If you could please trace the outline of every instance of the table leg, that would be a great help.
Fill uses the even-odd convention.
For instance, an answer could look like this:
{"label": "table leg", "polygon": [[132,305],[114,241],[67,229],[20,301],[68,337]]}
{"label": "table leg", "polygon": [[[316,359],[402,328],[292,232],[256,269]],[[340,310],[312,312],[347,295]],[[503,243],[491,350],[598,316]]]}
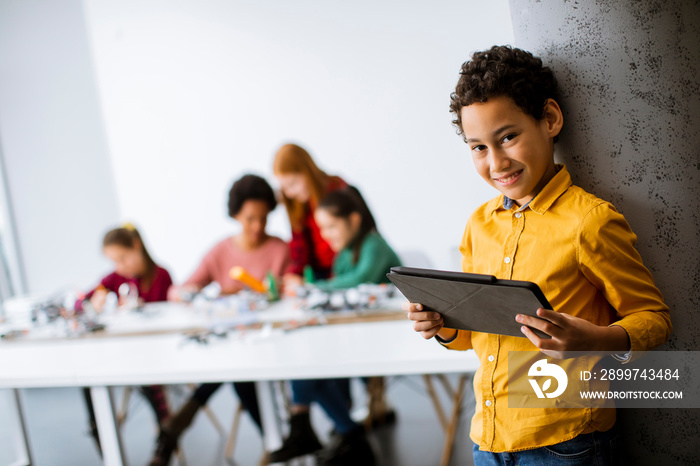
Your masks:
{"label": "table leg", "polygon": [[119,430],[115,418],[115,406],[111,387],[99,386],[95,386],[90,388],[100,440],[101,448],[105,466],[123,466],[125,463],[125,457],[121,442]]}
{"label": "table leg", "polygon": [[[461,375],[459,379],[457,391],[454,392],[453,401],[452,412],[446,432],[446,438],[441,459],[441,466],[448,466],[450,462],[455,439],[456,432],[461,416],[462,404],[465,387],[468,376],[466,375]],[[448,392],[452,392],[452,390],[448,390]],[[447,383],[446,378],[444,383]]]}
{"label": "table leg", "polygon": [[451,415],[448,419],[445,413],[432,381],[431,375],[425,373],[424,378],[427,390],[432,400],[441,425],[445,433],[445,441],[441,457],[440,466],[448,466],[450,462],[455,439],[456,432],[460,421],[462,409],[462,403],[467,381],[470,376],[465,374],[460,376],[458,382],[458,388],[454,390],[445,375],[436,375],[442,383],[452,403]]}
{"label": "table leg", "polygon": [[16,461],[10,464],[13,466],[24,466],[33,464],[30,445],[27,430],[25,413],[23,396],[20,389],[13,389],[11,393],[7,390],[9,409],[15,413],[11,413],[10,418],[15,425],[10,429],[13,433],[15,446],[14,450],[17,455]]}
{"label": "table leg", "polygon": [[274,451],[281,447],[282,443],[282,437],[276,420],[273,396],[272,381],[257,381],[256,386],[258,401],[262,419],[264,439],[264,446],[267,451]]}
{"label": "table leg", "polygon": [[448,428],[448,421],[434,387],[432,380],[432,375],[428,374],[424,374],[423,377],[426,384],[426,388],[430,397],[432,401],[441,426],[445,432]]}

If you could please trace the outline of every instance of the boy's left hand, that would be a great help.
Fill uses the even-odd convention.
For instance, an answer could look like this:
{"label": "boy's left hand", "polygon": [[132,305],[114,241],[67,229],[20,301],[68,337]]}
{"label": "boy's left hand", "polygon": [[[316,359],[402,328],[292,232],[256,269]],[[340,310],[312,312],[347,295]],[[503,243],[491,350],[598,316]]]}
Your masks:
{"label": "boy's left hand", "polygon": [[[540,308],[536,313],[539,318],[518,314],[515,320],[522,324],[521,331],[541,352],[551,357],[562,359],[567,357],[563,354],[568,351],[611,351],[623,353],[629,351],[630,347],[629,337],[624,329],[618,326],[598,326],[584,319],[566,314]],[[538,336],[528,327],[531,327],[551,336],[551,339],[545,339]]]}

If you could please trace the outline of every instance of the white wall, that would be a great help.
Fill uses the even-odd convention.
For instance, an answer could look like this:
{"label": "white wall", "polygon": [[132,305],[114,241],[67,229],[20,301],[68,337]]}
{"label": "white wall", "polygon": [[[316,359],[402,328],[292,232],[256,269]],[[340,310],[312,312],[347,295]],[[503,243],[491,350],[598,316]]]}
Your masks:
{"label": "white wall", "polygon": [[52,292],[67,285],[90,284],[108,265],[100,253],[101,234],[119,217],[110,162],[96,87],[81,1],[0,0],[0,140],[9,197],[15,217],[20,254],[24,267],[27,291],[34,293]]}
{"label": "white wall", "polygon": [[[249,170],[272,179],[271,166],[274,153],[283,142],[294,141],[307,148],[320,166],[329,173],[341,175],[363,191],[387,240],[398,250],[425,250],[438,268],[454,267],[458,260],[447,253],[457,247],[469,212],[495,194],[474,174],[466,148],[450,125],[449,95],[457,81],[459,68],[473,50],[513,41],[508,2],[451,1],[447,2],[364,1],[350,2],[294,1],[249,1],[84,0],[121,213],[140,227],[155,259],[170,268],[177,282],[186,278],[212,243],[235,230],[234,222],[226,218],[226,195],[232,181]],[[285,213],[281,207],[271,217],[270,231],[286,238],[290,233]]]}

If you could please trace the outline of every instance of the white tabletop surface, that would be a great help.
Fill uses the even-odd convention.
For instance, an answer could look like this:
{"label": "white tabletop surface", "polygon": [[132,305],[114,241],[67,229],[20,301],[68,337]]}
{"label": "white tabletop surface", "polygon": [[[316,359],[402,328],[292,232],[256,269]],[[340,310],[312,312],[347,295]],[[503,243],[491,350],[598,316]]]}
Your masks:
{"label": "white tabletop surface", "polygon": [[413,330],[408,320],[330,325],[308,327],[286,332],[280,329],[249,330],[242,332],[233,332],[225,338],[211,337],[208,344],[197,343],[179,334],[150,335],[123,337],[10,341],[0,343],[0,388],[113,385],[134,385],[245,380],[278,380],[304,378],[459,372],[473,372],[478,366],[478,360],[472,351],[460,352],[446,350],[434,341],[426,341]]}

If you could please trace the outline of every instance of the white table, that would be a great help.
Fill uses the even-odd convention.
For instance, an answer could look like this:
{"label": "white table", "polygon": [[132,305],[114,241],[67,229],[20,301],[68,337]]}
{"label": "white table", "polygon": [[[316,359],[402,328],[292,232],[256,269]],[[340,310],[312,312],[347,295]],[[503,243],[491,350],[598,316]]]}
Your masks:
{"label": "white table", "polygon": [[[105,465],[123,465],[124,457],[114,414],[113,386],[238,381],[264,381],[293,379],[465,372],[475,372],[479,363],[473,352],[455,352],[446,350],[433,341],[426,342],[413,331],[408,320],[383,322],[361,323],[307,327],[288,332],[277,329],[249,330],[242,336],[236,332],[225,339],[212,338],[207,346],[188,340],[177,334],[62,340],[0,342],[0,388],[57,387],[91,387]],[[282,442],[274,423],[268,383],[257,383],[265,433],[265,444],[268,449],[276,449]]]}

